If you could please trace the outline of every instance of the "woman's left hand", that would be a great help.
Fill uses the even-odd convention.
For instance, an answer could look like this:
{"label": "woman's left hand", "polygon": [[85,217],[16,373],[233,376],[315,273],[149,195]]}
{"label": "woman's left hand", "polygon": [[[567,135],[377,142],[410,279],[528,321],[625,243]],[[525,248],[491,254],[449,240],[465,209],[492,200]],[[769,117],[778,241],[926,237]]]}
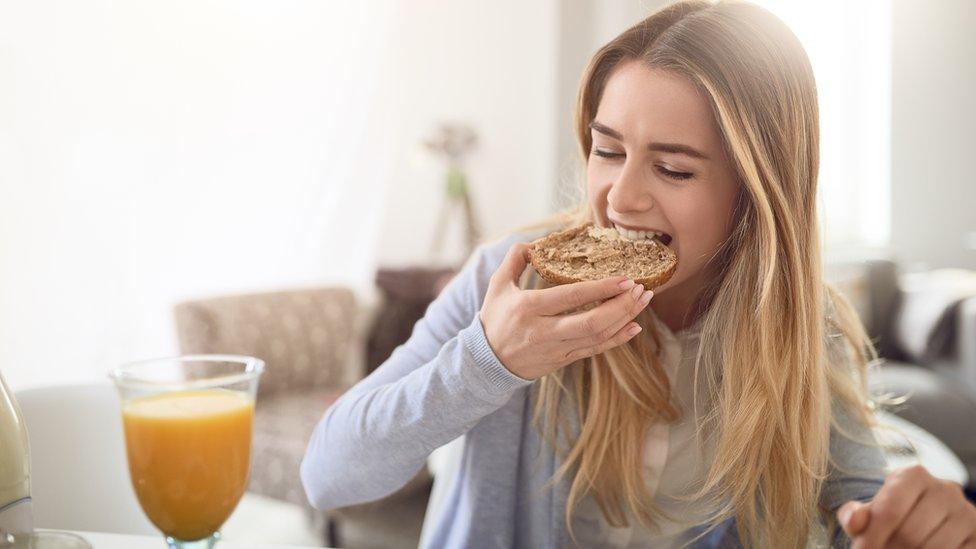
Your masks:
{"label": "woman's left hand", "polygon": [[849,501],[837,510],[838,521],[852,540],[852,549],[879,549],[887,547],[915,547],[949,549],[963,547],[976,549],[976,508],[967,501],[959,485],[933,477],[924,467],[917,465],[895,471],[887,477],[882,487],[870,503]]}

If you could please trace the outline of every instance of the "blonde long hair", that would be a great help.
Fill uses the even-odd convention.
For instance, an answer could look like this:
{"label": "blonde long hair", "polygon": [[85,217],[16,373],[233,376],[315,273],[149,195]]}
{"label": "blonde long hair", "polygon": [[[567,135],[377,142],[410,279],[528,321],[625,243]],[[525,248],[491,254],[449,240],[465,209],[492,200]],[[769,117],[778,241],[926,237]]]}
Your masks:
{"label": "blonde long hair", "polygon": [[[730,236],[707,265],[713,282],[703,292],[693,313],[701,318],[701,333],[694,378],[710,395],[698,427],[716,443],[706,474],[693,497],[709,499],[717,510],[709,522],[714,525],[735,516],[739,537],[747,546],[802,547],[818,517],[830,520],[818,505],[819,492],[828,470],[830,429],[842,410],[865,425],[873,425],[873,404],[866,388],[866,369],[877,357],[853,308],[823,280],[816,208],[819,128],[816,88],[811,66],[799,41],[777,17],[750,3],[734,1],[684,1],[664,7],[597,50],[584,73],[578,97],[575,126],[583,162],[589,156],[592,139],[587,125],[593,120],[606,82],[620,61],[637,60],[688,78],[709,102],[740,185]],[[646,330],[628,343],[545,376],[535,385],[533,421],[563,460],[551,483],[573,473],[565,519],[572,535],[572,508],[591,493],[606,519],[615,526],[629,525],[628,514],[650,529],[661,514],[653,506],[642,471],[644,442],[651,424],[674,421],[679,413],[670,401],[670,385],[659,359],[660,338],[645,311],[637,319]],[[585,201],[523,230],[556,229],[592,220],[591,209]],[[842,344],[848,358],[829,365],[829,347]],[[571,433],[561,406],[568,406],[578,419],[579,432]],[[701,364],[720,364],[713,376]]]}

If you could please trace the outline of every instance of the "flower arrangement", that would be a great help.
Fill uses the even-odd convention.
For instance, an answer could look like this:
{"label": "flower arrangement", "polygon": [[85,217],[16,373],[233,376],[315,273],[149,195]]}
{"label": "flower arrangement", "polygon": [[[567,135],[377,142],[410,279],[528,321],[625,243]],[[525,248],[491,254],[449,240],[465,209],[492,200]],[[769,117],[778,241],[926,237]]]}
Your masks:
{"label": "flower arrangement", "polygon": [[464,228],[465,258],[473,252],[481,236],[481,229],[476,217],[469,190],[467,176],[463,167],[465,158],[477,148],[478,138],[476,132],[468,125],[461,123],[444,122],[439,124],[431,136],[423,142],[426,149],[443,160],[445,165],[444,187],[445,191],[445,201],[440,212],[431,251],[433,255],[439,253],[443,247],[444,237],[449,229],[450,217],[460,214]]}

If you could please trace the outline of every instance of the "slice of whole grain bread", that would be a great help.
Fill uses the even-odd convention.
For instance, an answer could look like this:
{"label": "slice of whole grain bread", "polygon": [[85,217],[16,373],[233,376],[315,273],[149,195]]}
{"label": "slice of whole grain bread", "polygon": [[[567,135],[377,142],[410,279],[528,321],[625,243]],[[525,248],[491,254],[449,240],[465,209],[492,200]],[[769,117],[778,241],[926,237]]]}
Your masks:
{"label": "slice of whole grain bread", "polygon": [[565,284],[588,280],[597,280],[620,275],[627,276],[648,289],[662,285],[670,279],[677,267],[677,258],[673,251],[655,238],[637,241],[626,239],[613,228],[595,227],[591,222],[545,236],[531,242],[531,263],[541,277],[553,284]]}

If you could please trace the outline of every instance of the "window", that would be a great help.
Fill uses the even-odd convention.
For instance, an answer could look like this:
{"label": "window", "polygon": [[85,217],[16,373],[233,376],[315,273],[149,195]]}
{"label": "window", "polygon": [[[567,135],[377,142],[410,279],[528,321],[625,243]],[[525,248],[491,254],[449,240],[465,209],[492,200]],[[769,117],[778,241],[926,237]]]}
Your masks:
{"label": "window", "polygon": [[889,0],[798,2],[794,0],[754,0],[783,20],[799,38],[809,55],[818,86],[821,131],[819,189],[820,216],[823,241],[827,250],[875,248],[887,245],[890,234],[890,189],[891,5]]}

